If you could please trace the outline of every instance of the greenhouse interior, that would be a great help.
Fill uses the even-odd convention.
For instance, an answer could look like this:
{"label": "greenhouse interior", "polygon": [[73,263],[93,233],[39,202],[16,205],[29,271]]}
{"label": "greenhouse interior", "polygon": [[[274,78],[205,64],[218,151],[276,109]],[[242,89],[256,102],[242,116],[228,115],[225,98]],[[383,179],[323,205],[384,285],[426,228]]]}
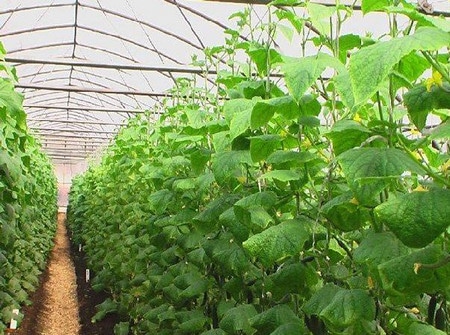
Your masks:
{"label": "greenhouse interior", "polygon": [[150,0],[2,0],[0,12],[0,334],[31,335],[131,335],[145,334],[230,335],[372,334],[389,335],[450,335],[450,0]]}

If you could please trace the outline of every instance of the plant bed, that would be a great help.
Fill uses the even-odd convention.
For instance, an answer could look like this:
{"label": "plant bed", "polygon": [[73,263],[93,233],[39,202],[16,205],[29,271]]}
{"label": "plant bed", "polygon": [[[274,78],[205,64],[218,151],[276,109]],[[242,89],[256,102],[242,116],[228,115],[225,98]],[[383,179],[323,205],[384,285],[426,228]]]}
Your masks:
{"label": "plant bed", "polygon": [[73,243],[71,238],[71,247],[70,251],[76,274],[77,282],[77,294],[79,307],[80,329],[80,335],[107,335],[114,334],[114,325],[119,322],[119,316],[113,313],[109,314],[100,321],[93,323],[91,321],[92,317],[96,314],[96,306],[109,297],[109,295],[105,292],[97,292],[92,289],[90,283],[86,281],[86,267],[85,254],[83,251],[79,251],[79,247]]}

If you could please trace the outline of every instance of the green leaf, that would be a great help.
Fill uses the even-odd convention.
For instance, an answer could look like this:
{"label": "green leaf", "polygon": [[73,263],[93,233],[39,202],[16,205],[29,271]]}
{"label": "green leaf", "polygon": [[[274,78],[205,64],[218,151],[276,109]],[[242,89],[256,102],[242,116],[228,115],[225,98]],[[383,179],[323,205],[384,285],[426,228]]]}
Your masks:
{"label": "green leaf", "polygon": [[391,4],[391,1],[387,0],[362,0],[361,7],[363,14],[366,14],[372,11],[378,11],[383,9],[387,6]]}
{"label": "green leaf", "polygon": [[429,138],[433,140],[434,139],[450,139],[450,120],[448,120],[444,123],[443,123],[434,129],[433,130],[430,135]]}
{"label": "green leaf", "polygon": [[262,206],[266,209],[268,209],[273,206],[276,202],[277,201],[277,197],[275,193],[271,191],[263,191],[265,192],[261,192],[248,195],[248,196],[241,199],[235,203],[235,206],[243,208],[249,208],[258,205]]}
{"label": "green leaf", "polygon": [[429,51],[436,50],[448,46],[450,39],[450,35],[437,28],[429,27],[424,27],[418,29],[414,34],[402,37],[394,38],[388,41],[377,43],[363,48],[351,56],[349,68],[349,72],[356,104],[363,103],[375,93],[386,79],[395,65],[405,56],[415,50]]}
{"label": "green leaf", "polygon": [[435,264],[445,259],[446,255],[442,252],[438,246],[434,245],[419,250],[410,254],[398,257],[383,263],[378,266],[378,270],[384,290],[391,296],[413,296],[423,293],[433,294],[441,290],[447,289],[450,284],[448,280],[450,277],[450,262],[441,267],[433,268],[422,267],[421,264]]}
{"label": "green leaf", "polygon": [[174,198],[173,194],[170,190],[166,189],[162,189],[151,194],[148,198],[148,204],[151,209],[158,215],[163,214],[173,199]]}
{"label": "green leaf", "polygon": [[248,239],[250,233],[250,229],[239,221],[236,216],[233,207],[222,213],[219,218],[220,222],[223,226],[227,227],[237,241],[241,243],[247,239]]}
{"label": "green leaf", "polygon": [[268,280],[266,283],[266,287],[267,291],[271,292],[273,299],[280,300],[288,294],[303,294],[316,284],[318,280],[318,276],[314,269],[300,262],[296,262],[296,263],[285,265],[275,273],[268,276]]}
{"label": "green leaf", "polygon": [[297,152],[297,151],[278,150],[272,153],[267,159],[267,163],[272,164],[284,164],[288,163],[288,165],[292,167],[297,166],[304,163],[309,162],[317,158],[314,154],[308,151]]}
{"label": "green leaf", "polygon": [[367,209],[354,203],[353,201],[353,196],[351,192],[348,192],[333,198],[322,207],[322,210],[326,218],[336,227],[342,231],[346,232],[358,229],[368,222],[370,222],[370,216]]}
{"label": "green leaf", "polygon": [[337,92],[338,92],[341,99],[345,106],[346,106],[352,109],[355,104],[355,99],[353,94],[352,85],[349,72],[345,69],[342,71],[332,79],[335,83]]}
{"label": "green leaf", "polygon": [[234,208],[234,212],[239,221],[253,231],[259,232],[266,228],[275,221],[270,214],[262,207],[258,205],[253,205],[253,206],[242,208],[244,207],[236,206]]}
{"label": "green leaf", "polygon": [[367,264],[371,269],[376,269],[379,264],[386,262],[390,260],[409,253],[409,249],[405,246],[390,232],[386,232],[380,233],[370,232],[361,242],[359,246],[354,251],[353,256],[355,262],[362,265]]}
{"label": "green leaf", "polygon": [[185,334],[196,334],[200,331],[204,330],[209,320],[206,316],[202,315],[198,315],[198,313],[193,313],[192,317],[182,322],[178,325],[178,329],[179,329]]}
{"label": "green leaf", "polygon": [[306,6],[311,20],[314,27],[318,29],[322,35],[326,36],[331,34],[330,27],[330,19],[332,15],[336,12],[336,6],[326,6],[321,4],[317,4],[312,2],[307,2]]}
{"label": "green leaf", "polygon": [[128,335],[129,333],[129,322],[120,322],[114,326],[114,334],[117,335]]}
{"label": "green leaf", "polygon": [[250,152],[253,162],[258,162],[264,160],[274,151],[279,148],[282,138],[278,135],[267,134],[263,135],[249,137],[250,141]]}
{"label": "green leaf", "polygon": [[352,120],[339,120],[331,127],[330,131],[325,134],[331,140],[333,145],[333,149],[336,155],[339,155],[344,152],[352,148],[360,146],[370,135],[370,130],[364,126],[357,122]]}
{"label": "green leaf", "polygon": [[345,69],[343,64],[337,59],[329,55],[320,52],[317,56],[304,57],[293,61],[288,61],[282,65],[282,70],[284,73],[286,82],[289,92],[296,101],[299,103],[309,87],[311,87],[328,66],[336,69],[339,71]]}
{"label": "green leaf", "polygon": [[286,116],[290,119],[300,114],[299,106],[293,99],[291,96],[284,96],[282,97],[259,101],[255,104],[252,110],[251,119],[251,128],[254,129],[264,126],[269,122],[275,113],[278,113]]}
{"label": "green leaf", "polygon": [[224,116],[229,125],[230,123],[233,118],[235,114],[238,114],[247,110],[252,110],[255,105],[258,101],[259,100],[253,99],[246,99],[240,98],[242,99],[234,99],[228,100],[224,103],[223,110]]}
{"label": "green leaf", "polygon": [[305,243],[309,238],[310,234],[308,230],[305,226],[306,222],[299,220],[290,220],[281,223],[276,226],[271,227],[260,233],[252,236],[247,241],[243,242],[243,247],[248,250],[251,255],[259,259],[265,267],[270,267],[275,263],[281,261],[286,258],[297,254],[302,250]]}
{"label": "green leaf", "polygon": [[314,315],[319,316],[323,310],[327,307],[339,291],[344,290],[344,289],[333,284],[326,284],[316,292],[313,295],[306,303],[303,307],[303,311],[308,315]]}
{"label": "green leaf", "polygon": [[348,35],[343,35],[339,37],[339,59],[344,65],[346,62],[347,56],[347,52],[355,48],[360,48],[361,44],[361,38],[359,35],[351,34],[346,34]]}
{"label": "green leaf", "polygon": [[400,87],[404,87],[411,88],[413,82],[419,78],[430,66],[430,65],[426,59],[415,52],[412,52],[401,59],[397,67],[393,78],[394,90],[397,91]]}
{"label": "green leaf", "polygon": [[221,329],[211,329],[213,330],[209,330],[205,332],[201,333],[201,335],[227,335],[227,333]]}
{"label": "green leaf", "polygon": [[242,332],[245,334],[253,334],[254,331],[250,324],[249,320],[254,316],[258,314],[254,306],[252,305],[239,305],[239,306],[229,309],[224,315],[219,324],[220,328],[227,332],[227,334],[233,334],[238,335]]}
{"label": "green leaf", "polygon": [[342,330],[352,327],[354,329],[364,329],[367,324],[375,319],[376,312],[375,302],[366,290],[354,289],[352,290],[339,290],[333,297],[331,301],[320,313],[319,317],[323,319],[327,325],[331,325],[331,329]]}
{"label": "green leaf", "polygon": [[231,207],[239,200],[239,196],[234,194],[224,194],[224,195],[215,199],[207,204],[204,210],[197,215],[193,220],[199,221],[205,223],[216,221],[222,213]]}
{"label": "green leaf", "polygon": [[4,78],[0,78],[0,107],[6,107],[8,112],[18,124],[18,128],[24,130],[26,129],[26,115],[22,108],[23,96],[17,92],[15,90],[14,86],[10,80]]}
{"label": "green leaf", "polygon": [[228,234],[220,239],[213,239],[206,241],[203,245],[205,252],[214,264],[218,265],[220,269],[219,272],[226,274],[224,275],[234,274],[239,275],[248,270],[250,265],[249,258],[241,247],[235,243],[231,235]]}
{"label": "green leaf", "polygon": [[97,312],[92,318],[92,323],[94,323],[103,319],[107,314],[112,313],[117,311],[118,306],[117,302],[113,301],[113,300],[109,298],[100,304],[96,306]]}
{"label": "green leaf", "polygon": [[378,221],[388,226],[391,231],[407,246],[415,248],[420,248],[424,247],[433,241],[446,230],[450,223],[449,219],[450,215],[450,190],[444,189],[433,188],[428,191],[417,191],[402,195],[394,199],[390,199],[386,202],[376,207],[374,212]]}
{"label": "green leaf", "polygon": [[421,322],[416,319],[408,318],[409,319],[403,318],[399,318],[397,323],[398,325],[396,329],[399,332],[403,335],[418,335],[416,334],[425,335],[446,335],[447,333],[443,331],[437,329],[431,325]]}
{"label": "green leaf", "polygon": [[274,331],[280,326],[284,324],[293,322],[300,323],[300,320],[288,305],[277,305],[255,316],[250,319],[250,325],[257,330],[259,335],[270,335]]}
{"label": "green leaf", "polygon": [[398,149],[392,148],[357,148],[346,151],[337,157],[337,158],[343,170],[348,183],[356,198],[360,204],[367,205],[373,205],[377,203],[376,198],[381,191],[390,184],[391,181],[399,178],[405,171],[409,171],[420,174],[424,172],[420,166],[410,157],[404,152]]}
{"label": "green leaf", "polygon": [[287,323],[279,326],[274,332],[270,333],[270,335],[295,335],[310,334],[310,333],[301,322],[292,322],[291,323]]}
{"label": "green leaf", "polygon": [[404,95],[404,102],[408,110],[408,113],[411,119],[418,129],[421,130],[425,127],[428,113],[434,109],[450,109],[450,83],[444,82],[442,87],[433,84],[429,92],[424,84],[415,86]]}
{"label": "green leaf", "polygon": [[217,153],[213,158],[212,167],[215,178],[217,182],[221,185],[229,183],[235,179],[240,176],[247,176],[243,171],[243,164],[252,164],[251,156],[249,151],[227,151]]}
{"label": "green leaf", "polygon": [[234,115],[230,123],[230,139],[232,140],[236,138],[240,135],[246,132],[250,127],[251,113],[251,111],[252,110],[248,109],[241,112],[234,114]]}
{"label": "green leaf", "polygon": [[182,299],[192,299],[198,297],[208,290],[208,286],[209,284],[207,279],[203,278],[200,274],[193,272],[189,272],[176,277],[173,282],[176,287],[182,290],[178,296]]}
{"label": "green leaf", "polygon": [[280,181],[285,182],[302,179],[302,175],[298,171],[290,170],[274,170],[266,173],[261,176],[260,178],[269,179],[275,179]]}
{"label": "green leaf", "polygon": [[267,66],[281,61],[281,56],[277,50],[270,48],[268,51],[266,46],[254,43],[252,43],[247,51],[247,53],[257,66],[258,72],[261,76],[267,76]]}

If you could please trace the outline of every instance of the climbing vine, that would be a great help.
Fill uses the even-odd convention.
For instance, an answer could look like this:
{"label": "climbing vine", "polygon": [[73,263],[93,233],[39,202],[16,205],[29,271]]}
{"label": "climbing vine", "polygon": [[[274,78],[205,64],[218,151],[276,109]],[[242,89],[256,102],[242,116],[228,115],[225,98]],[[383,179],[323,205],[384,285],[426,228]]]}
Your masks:
{"label": "climbing vine", "polygon": [[[268,22],[254,26],[251,9],[233,15],[238,30],[227,30],[224,45],[206,49],[204,60],[195,59],[195,63],[205,69],[218,71],[214,86],[196,87],[194,79],[182,78],[174,90],[180,96],[166,102],[156,123],[144,117],[132,119],[106,151],[101,161],[75,180],[70,194],[69,223],[77,243],[82,244],[94,274],[93,289],[108,291],[112,296],[99,306],[93,322],[114,311],[123,318],[114,330],[116,334],[373,334],[446,334],[449,330],[449,289],[450,285],[449,238],[450,192],[448,140],[449,136],[449,61],[450,24],[443,18],[426,15],[408,1],[362,1],[363,14],[388,18],[390,32],[380,37],[341,33],[354,14],[351,6],[326,6],[307,1],[273,1],[268,8]],[[299,42],[298,57],[283,55],[276,44],[284,39]],[[245,31],[252,39],[240,40]]]}
{"label": "climbing vine", "polygon": [[[56,180],[50,160],[41,150],[37,141],[30,133],[26,123],[26,115],[22,107],[23,96],[15,90],[14,83],[17,79],[14,68],[9,67],[3,60],[6,52],[0,42],[0,119],[0,301],[0,332],[2,333],[10,322],[14,309],[20,309],[23,305],[32,303],[27,296],[38,287],[39,275],[45,267],[48,254],[53,244],[52,238],[55,232],[57,207],[56,203],[57,191]],[[18,322],[22,316],[20,312]]]}

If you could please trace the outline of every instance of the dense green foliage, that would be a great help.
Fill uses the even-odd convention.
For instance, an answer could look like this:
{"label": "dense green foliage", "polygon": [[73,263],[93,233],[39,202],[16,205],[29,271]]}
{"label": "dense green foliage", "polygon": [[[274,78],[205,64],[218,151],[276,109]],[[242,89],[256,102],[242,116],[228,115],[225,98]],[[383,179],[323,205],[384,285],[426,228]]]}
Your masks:
{"label": "dense green foliage", "polygon": [[[47,256],[53,244],[53,238],[56,226],[56,218],[57,208],[56,204],[57,190],[56,180],[51,163],[29,131],[26,124],[26,115],[22,107],[23,96],[14,90],[15,71],[1,61],[0,70],[7,75],[0,78],[0,334],[11,321],[12,310],[30,302],[27,295],[37,287],[39,280],[38,276],[45,267]],[[4,59],[5,51],[0,43],[0,59]]]}
{"label": "dense green foliage", "polygon": [[[380,11],[390,18],[390,34],[379,38],[340,33],[352,16],[352,9],[344,6],[328,7],[308,2],[282,0],[273,3],[305,6],[304,16],[297,15],[291,7],[269,7],[269,24],[252,26],[250,10],[234,15],[240,30],[228,31],[225,45],[205,50],[205,60],[194,59],[206,71],[219,69],[214,87],[198,88],[194,80],[180,79],[173,91],[180,96],[167,102],[158,121],[137,118],[121,131],[100,161],[72,183],[68,220],[77,243],[82,243],[94,274],[93,288],[109,292],[112,297],[101,304],[93,322],[114,311],[124,318],[116,327],[115,334],[296,334],[446,334],[449,330],[450,257],[449,252],[449,153],[445,146],[449,136],[449,54],[441,51],[450,41],[448,21],[423,15],[406,1],[363,1],[363,12]],[[287,39],[300,40],[301,57],[288,57],[277,52],[274,41],[283,39],[281,32]],[[432,113],[440,126],[429,129],[425,121]],[[311,43],[320,48],[316,55],[303,54]],[[238,37],[244,32],[256,40],[243,41]],[[403,32],[399,27],[399,20],[408,21]]]}

